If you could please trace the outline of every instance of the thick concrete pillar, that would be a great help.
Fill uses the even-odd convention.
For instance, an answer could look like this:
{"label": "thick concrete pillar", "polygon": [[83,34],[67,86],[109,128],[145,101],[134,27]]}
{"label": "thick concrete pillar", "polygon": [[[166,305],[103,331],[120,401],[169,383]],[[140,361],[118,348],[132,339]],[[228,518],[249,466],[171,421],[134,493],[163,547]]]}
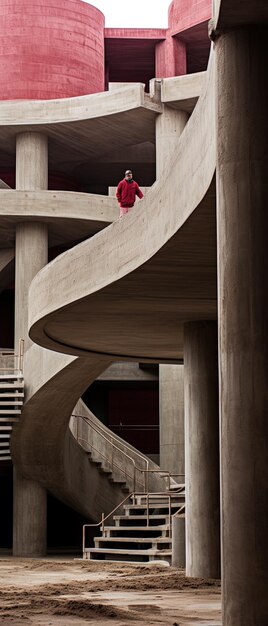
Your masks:
{"label": "thick concrete pillar", "polygon": [[157,116],[156,121],[156,178],[158,179],[164,170],[166,163],[170,161],[170,156],[177,146],[177,142],[189,118],[189,116],[187,112],[174,109],[166,105],[164,105],[163,113]]}
{"label": "thick concrete pillar", "polygon": [[[159,365],[159,417],[160,439],[160,467],[173,473],[184,474],[184,402],[183,379],[183,366],[163,365]],[[164,104],[163,113],[156,118],[156,178],[160,177],[166,165],[170,158],[170,154],[175,151],[178,140],[188,120],[189,116],[186,112],[174,109]]]}
{"label": "thick concrete pillar", "polygon": [[183,378],[184,372],[184,365],[160,365],[159,370],[159,404],[160,426],[160,467],[174,474],[178,475],[175,480],[179,482],[184,482],[184,476],[185,472],[184,463],[184,382]]}
{"label": "thick concrete pillar", "polygon": [[187,74],[187,51],[185,42],[171,35],[169,30],[165,40],[156,44],[155,51],[155,78],[165,78]]}
{"label": "thick concrete pillar", "polygon": [[[30,284],[37,272],[47,263],[48,251],[48,233],[46,225],[38,222],[23,222],[17,225],[16,234],[15,281],[15,349],[18,350],[19,337],[24,338],[25,343],[24,347],[25,351],[30,347],[31,343],[28,334],[28,292]],[[13,554],[17,556],[40,556],[45,554],[46,548],[46,492],[40,485],[21,476],[14,466],[13,526]],[[40,133],[27,132],[18,135],[16,145],[16,189],[29,190],[48,189],[48,148],[47,137]],[[27,378],[25,382],[27,392]]]}
{"label": "thick concrete pillar", "polygon": [[22,222],[16,226],[16,243],[15,266],[15,339],[16,353],[18,350],[19,338],[24,338],[24,348],[25,352],[30,347],[31,343],[28,333],[28,297],[29,287],[34,277],[40,269],[46,265],[48,254],[47,225],[36,222]]}
{"label": "thick concrete pillar", "polygon": [[219,344],[220,368],[222,523],[223,613],[223,626],[254,626],[268,624],[268,537],[267,530],[268,508],[268,421],[268,359],[267,344],[268,310],[267,302],[268,286],[267,258],[268,208],[268,146],[267,123],[268,97],[267,52],[268,27],[254,27],[223,33],[216,41],[217,113],[218,160],[217,169],[218,274],[219,298]]}
{"label": "thick concrete pillar", "polygon": [[220,578],[220,504],[219,481],[219,422],[218,399],[218,369],[217,326],[216,322],[189,322],[185,325],[184,340],[184,370],[185,392],[185,463],[186,485],[186,574],[191,577]]}
{"label": "thick concrete pillar", "polygon": [[14,467],[13,480],[14,487],[13,498],[13,555],[24,557],[36,557],[45,555],[47,538],[46,534],[47,524],[47,497],[46,490],[41,487],[38,483],[24,478]]}

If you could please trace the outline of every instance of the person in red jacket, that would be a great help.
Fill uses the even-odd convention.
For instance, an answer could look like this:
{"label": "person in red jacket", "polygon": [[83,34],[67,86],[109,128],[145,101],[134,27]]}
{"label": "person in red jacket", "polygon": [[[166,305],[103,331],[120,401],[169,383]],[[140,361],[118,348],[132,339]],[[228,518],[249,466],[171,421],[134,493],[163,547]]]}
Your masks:
{"label": "person in red jacket", "polygon": [[136,198],[136,194],[140,199],[143,198],[143,194],[137,183],[133,179],[131,170],[127,170],[125,173],[125,178],[119,182],[117,189],[116,196],[120,206],[120,217],[127,213],[132,206],[133,208]]}

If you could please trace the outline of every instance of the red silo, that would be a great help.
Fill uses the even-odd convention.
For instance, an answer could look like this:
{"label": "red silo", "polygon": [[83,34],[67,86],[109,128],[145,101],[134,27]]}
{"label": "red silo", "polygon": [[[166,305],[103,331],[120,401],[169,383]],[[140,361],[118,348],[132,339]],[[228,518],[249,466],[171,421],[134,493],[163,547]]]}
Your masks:
{"label": "red silo", "polygon": [[29,99],[50,99],[77,96],[104,91],[104,16],[98,9],[81,0],[0,0],[0,100]]}

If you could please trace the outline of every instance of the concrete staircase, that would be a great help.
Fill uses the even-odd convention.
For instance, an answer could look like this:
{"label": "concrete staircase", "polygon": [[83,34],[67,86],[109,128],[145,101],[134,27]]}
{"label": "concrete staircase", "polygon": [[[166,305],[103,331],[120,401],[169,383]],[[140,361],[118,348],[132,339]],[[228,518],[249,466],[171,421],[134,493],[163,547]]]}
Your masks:
{"label": "concrete staircase", "polygon": [[10,439],[12,430],[14,423],[18,422],[22,409],[24,394],[24,379],[22,373],[15,373],[12,370],[12,373],[4,373],[0,372],[0,462],[11,460],[10,447]]}
{"label": "concrete staircase", "polygon": [[183,516],[185,507],[185,492],[184,485],[180,485],[173,491],[160,494],[155,493],[145,494],[134,494],[130,495],[131,502],[124,505],[124,515],[113,515],[113,525],[103,525],[101,536],[94,538],[95,548],[84,547],[82,558],[96,560],[138,562],[145,562],[157,560],[164,560],[171,563],[172,549],[171,526],[173,514],[180,512]]}

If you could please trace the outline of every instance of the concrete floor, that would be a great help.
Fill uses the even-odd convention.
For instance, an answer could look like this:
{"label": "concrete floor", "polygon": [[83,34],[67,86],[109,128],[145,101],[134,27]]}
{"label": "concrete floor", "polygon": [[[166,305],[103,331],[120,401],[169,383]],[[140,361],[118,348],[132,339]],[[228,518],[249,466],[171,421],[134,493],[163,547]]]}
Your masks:
{"label": "concrete floor", "polygon": [[0,565],[0,624],[7,626],[81,626],[86,623],[101,626],[168,626],[221,626],[219,581],[212,581],[197,579],[187,579],[182,572],[161,564],[130,564],[91,562],[85,562],[81,560],[43,559],[24,559],[0,558]]}

